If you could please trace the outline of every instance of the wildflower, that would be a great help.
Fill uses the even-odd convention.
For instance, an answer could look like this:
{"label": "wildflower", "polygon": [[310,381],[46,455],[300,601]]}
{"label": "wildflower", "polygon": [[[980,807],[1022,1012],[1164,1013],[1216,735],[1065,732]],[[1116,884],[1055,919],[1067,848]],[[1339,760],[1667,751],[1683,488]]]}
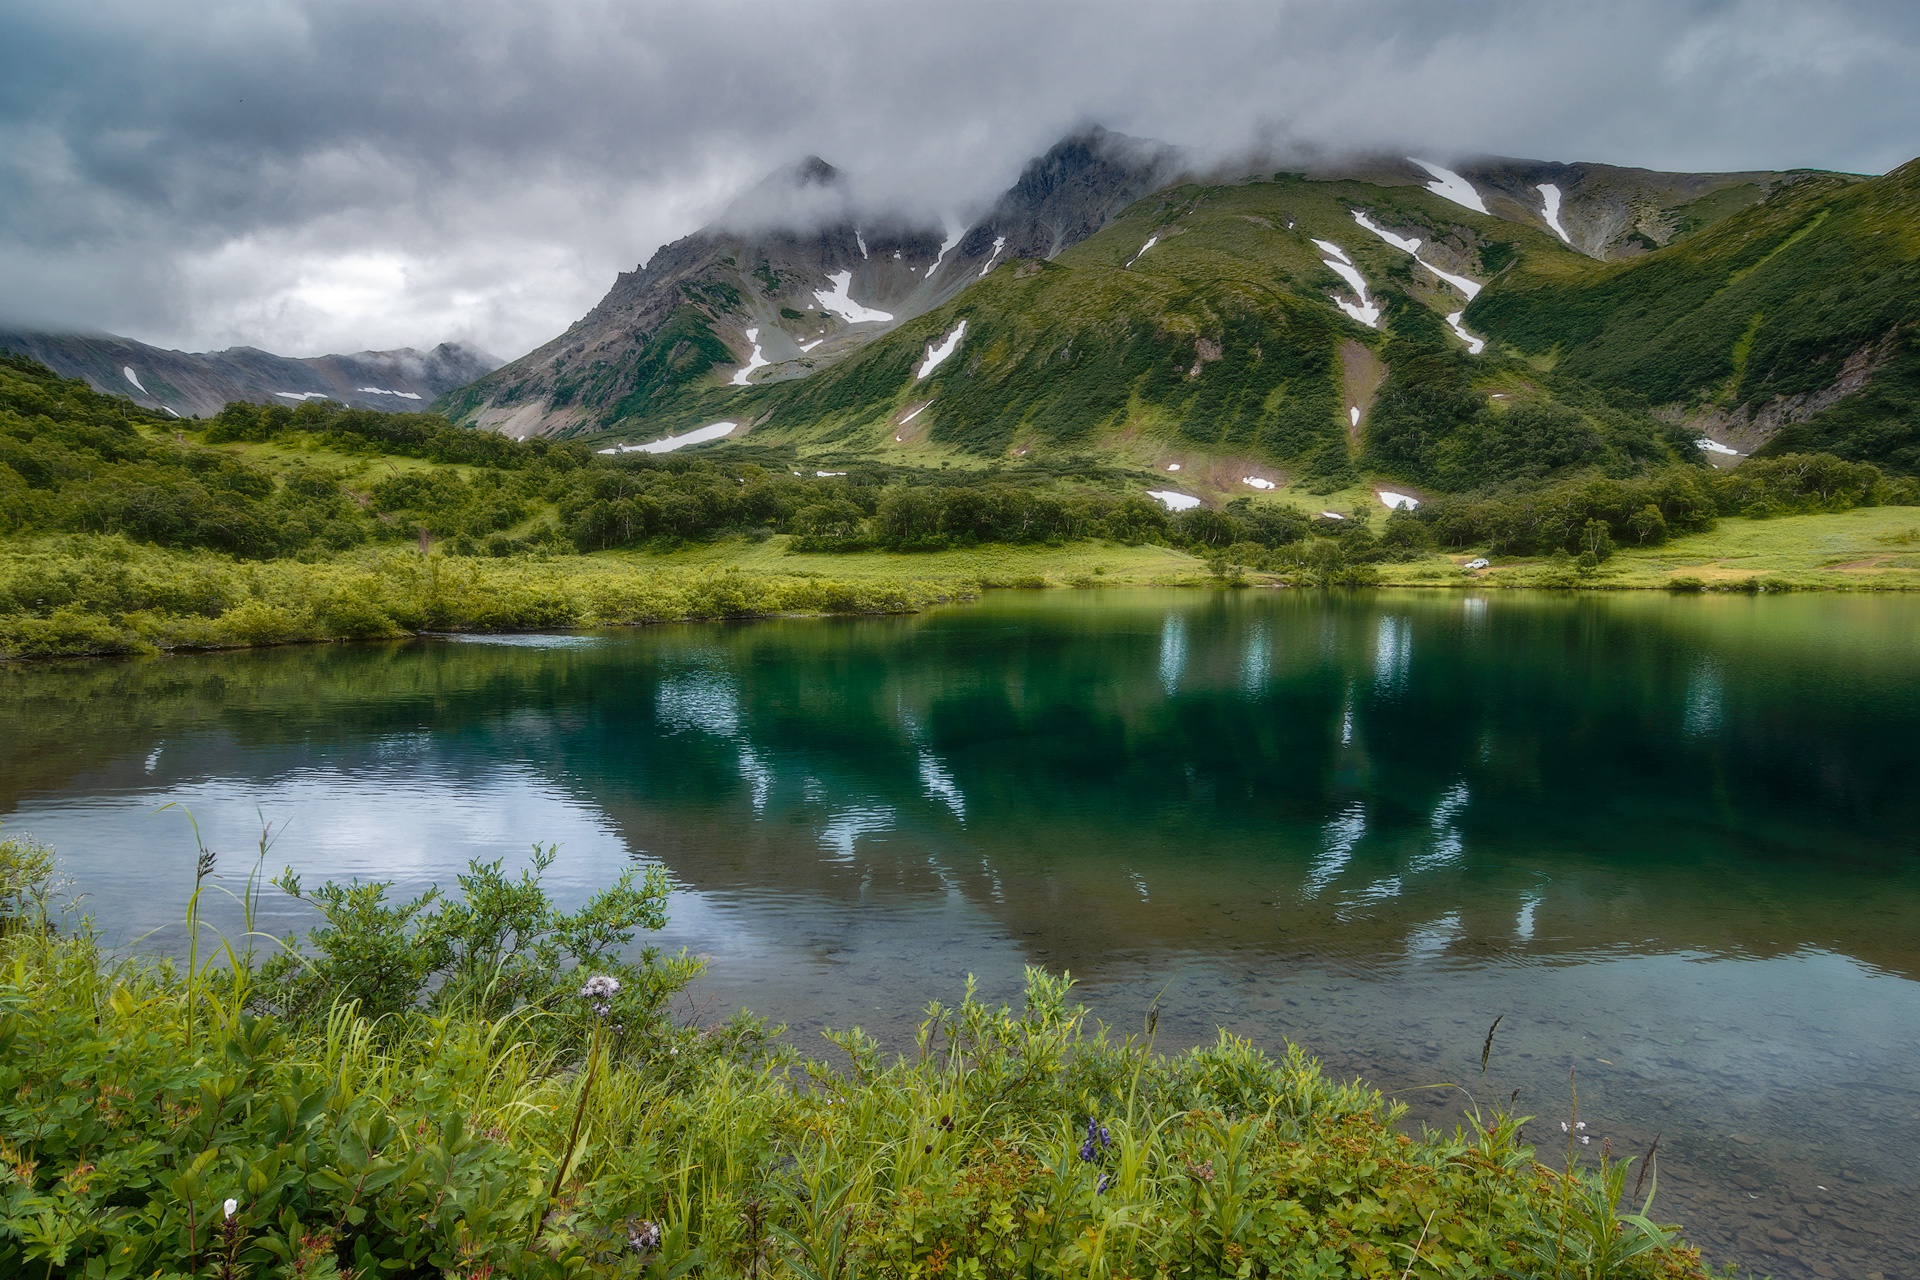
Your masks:
{"label": "wildflower", "polygon": [[1103,1193],[1107,1190],[1110,1184],[1110,1178],[1108,1174],[1102,1172],[1097,1181],[1095,1190],[1096,1194]]}
{"label": "wildflower", "polygon": [[238,1205],[238,1200],[231,1198],[225,1199],[224,1206],[224,1219],[232,1219],[237,1211]]}
{"label": "wildflower", "polygon": [[642,1220],[630,1226],[627,1238],[630,1249],[637,1254],[650,1254],[660,1247],[662,1236],[661,1224],[650,1220]]}
{"label": "wildflower", "polygon": [[580,996],[590,1001],[592,1010],[597,1017],[604,1018],[611,1014],[611,1000],[618,994],[620,987],[619,980],[609,975],[596,975],[589,978],[579,991]]}
{"label": "wildflower", "polygon": [[1086,1138],[1079,1150],[1080,1159],[1084,1162],[1092,1162],[1111,1142],[1110,1133],[1106,1127],[1099,1124],[1090,1116],[1086,1125]]}

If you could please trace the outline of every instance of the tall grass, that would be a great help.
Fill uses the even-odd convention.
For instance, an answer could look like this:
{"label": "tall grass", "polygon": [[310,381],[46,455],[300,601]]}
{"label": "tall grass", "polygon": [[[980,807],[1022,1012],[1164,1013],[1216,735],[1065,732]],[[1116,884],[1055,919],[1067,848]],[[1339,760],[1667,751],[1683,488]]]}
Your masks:
{"label": "tall grass", "polygon": [[[1663,1229],[1618,1213],[1626,1164],[1556,1175],[1535,1164],[1516,1117],[1472,1115],[1452,1132],[1401,1133],[1399,1109],[1362,1084],[1332,1080],[1297,1046],[1275,1059],[1235,1036],[1172,1054],[1090,1023],[1067,977],[1030,969],[1021,1008],[988,1005],[969,987],[956,1005],[930,1005],[913,1046],[893,1056],[857,1029],[832,1035],[832,1058],[808,1058],[753,1029],[682,1026],[580,984],[578,969],[553,973],[561,997],[491,1012],[462,996],[370,1019],[343,980],[331,1005],[304,1019],[262,1013],[260,982],[241,947],[221,946],[227,974],[107,957],[84,926],[58,930],[17,875],[9,908],[20,921],[0,942],[0,1273],[41,1277],[224,1276],[731,1276],[820,1280],[874,1276],[1699,1276],[1698,1258]],[[0,865],[46,880],[32,845],[0,844]]]}

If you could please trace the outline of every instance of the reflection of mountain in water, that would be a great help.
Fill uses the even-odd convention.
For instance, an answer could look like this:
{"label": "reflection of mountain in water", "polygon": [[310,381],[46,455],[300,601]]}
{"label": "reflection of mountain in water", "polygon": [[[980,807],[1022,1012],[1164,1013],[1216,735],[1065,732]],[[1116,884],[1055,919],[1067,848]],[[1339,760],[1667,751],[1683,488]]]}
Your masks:
{"label": "reflection of mountain in water", "polygon": [[200,657],[142,665],[11,671],[0,677],[0,718],[27,727],[0,759],[0,806],[31,792],[79,793],[148,783],[147,764],[238,776],[323,754],[333,769],[371,771],[406,734],[459,784],[514,762],[600,808],[632,849],[662,860],[688,888],[850,908],[958,897],[1012,939],[1046,938],[1049,963],[1084,968],[1113,955],[1224,948],[1338,957],[1359,967],[1505,956],[1551,959],[1605,948],[1768,955],[1820,947],[1913,975],[1920,901],[1911,864],[1920,796],[1910,749],[1913,607],[1902,601],[1743,601],[1266,595],[1020,597],[914,619],[661,629],[564,649],[430,643]]}

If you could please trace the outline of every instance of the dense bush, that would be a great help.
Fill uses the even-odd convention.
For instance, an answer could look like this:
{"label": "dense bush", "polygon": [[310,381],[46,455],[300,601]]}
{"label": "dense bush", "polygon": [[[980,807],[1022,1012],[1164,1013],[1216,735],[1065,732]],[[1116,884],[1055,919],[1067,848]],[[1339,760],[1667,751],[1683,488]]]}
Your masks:
{"label": "dense bush", "polygon": [[1788,455],[1776,458],[1753,459],[1725,472],[1676,467],[1632,480],[1594,478],[1488,496],[1441,496],[1420,507],[1419,517],[1440,544],[1451,547],[1485,546],[1496,554],[1593,553],[1603,560],[1598,531],[1604,530],[1607,545],[1656,545],[1670,535],[1710,530],[1720,515],[1756,516],[1850,510],[1856,507],[1917,501],[1912,480],[1889,481],[1873,464],[1847,462],[1830,455]]}
{"label": "dense bush", "polygon": [[364,914],[352,947],[320,939],[311,981],[335,1000],[290,1017],[257,1010],[279,998],[241,949],[213,964],[107,963],[87,932],[57,933],[36,912],[32,885],[6,905],[23,922],[0,942],[0,1272],[58,1280],[211,1277],[750,1277],[756,1280],[840,1280],[862,1274],[1036,1280],[1083,1276],[1254,1277],[1702,1277],[1697,1256],[1626,1202],[1626,1163],[1577,1164],[1564,1177],[1535,1164],[1515,1118],[1476,1112],[1455,1132],[1398,1133],[1399,1110],[1364,1086],[1332,1082],[1295,1046],[1277,1060],[1236,1037],[1170,1055],[1090,1027],[1066,980],[1030,970],[1024,1008],[931,1005],[912,1056],[891,1057],[859,1030],[833,1034],[842,1067],[773,1049],[758,1022],[679,1027],[602,971],[529,960],[512,934],[517,916],[557,920],[534,877],[513,886],[495,874],[452,929],[484,972],[539,974],[486,1006],[478,983],[457,978],[452,995],[371,1018],[410,945],[442,924]]}

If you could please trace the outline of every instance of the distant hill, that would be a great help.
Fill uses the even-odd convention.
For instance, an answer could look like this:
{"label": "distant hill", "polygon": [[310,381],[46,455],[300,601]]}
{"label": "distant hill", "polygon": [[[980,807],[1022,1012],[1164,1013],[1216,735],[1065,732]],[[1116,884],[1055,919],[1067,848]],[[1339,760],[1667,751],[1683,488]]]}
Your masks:
{"label": "distant hill", "polygon": [[498,367],[500,361],[465,344],[444,343],[424,353],[411,349],[302,358],[282,357],[247,346],[207,353],[175,352],[114,335],[0,330],[0,348],[31,357],[64,376],[83,379],[97,391],[129,397],[140,405],[182,417],[211,416],[231,401],[292,405],[306,399],[331,399],[350,406],[390,411],[417,412],[448,392],[471,382]]}

